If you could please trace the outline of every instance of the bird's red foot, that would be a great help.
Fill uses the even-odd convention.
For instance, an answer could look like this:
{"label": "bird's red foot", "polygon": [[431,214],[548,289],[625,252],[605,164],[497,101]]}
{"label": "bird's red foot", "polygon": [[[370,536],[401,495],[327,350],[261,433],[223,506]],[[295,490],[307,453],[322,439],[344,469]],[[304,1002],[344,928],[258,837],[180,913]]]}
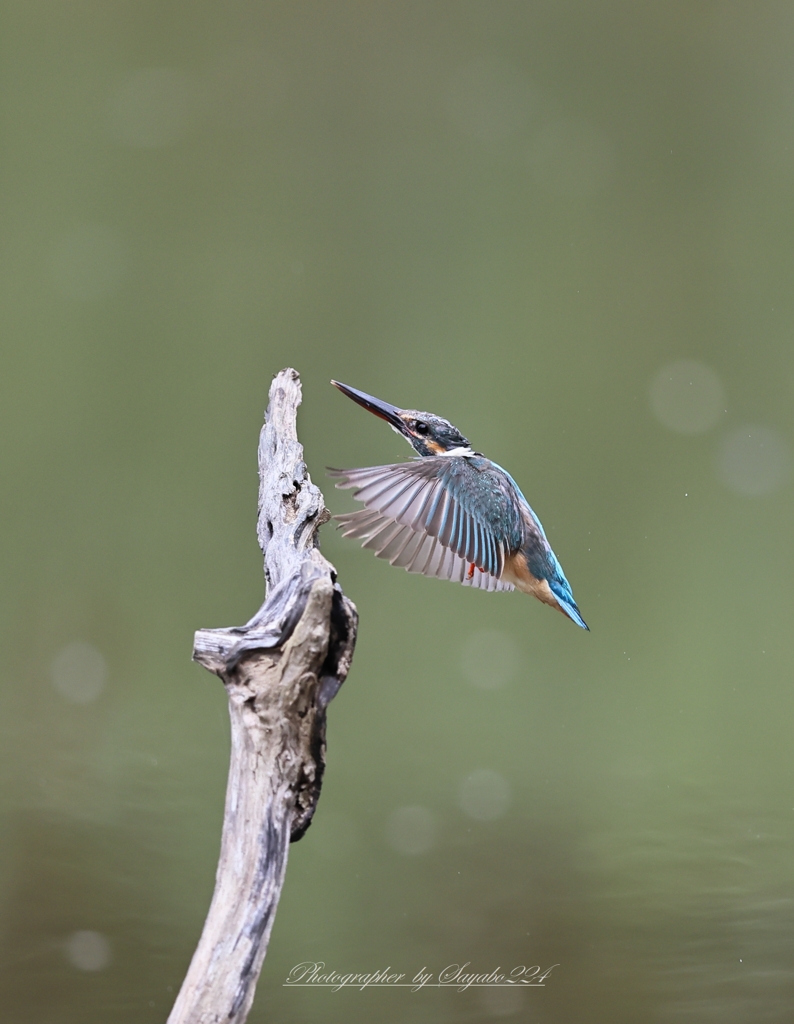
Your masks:
{"label": "bird's red foot", "polygon": [[467,580],[471,580],[473,577],[475,569],[475,563],[472,562],[469,567],[466,578]]}

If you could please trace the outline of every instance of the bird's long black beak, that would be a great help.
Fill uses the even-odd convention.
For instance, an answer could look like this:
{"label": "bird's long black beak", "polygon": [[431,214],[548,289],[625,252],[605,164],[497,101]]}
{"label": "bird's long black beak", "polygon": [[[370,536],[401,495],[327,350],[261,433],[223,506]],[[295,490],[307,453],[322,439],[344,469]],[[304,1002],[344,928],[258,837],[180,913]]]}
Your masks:
{"label": "bird's long black beak", "polygon": [[385,420],[401,432],[405,432],[405,422],[399,417],[400,410],[396,407],[338,381],[332,380],[332,384],[348,397],[375,415]]}

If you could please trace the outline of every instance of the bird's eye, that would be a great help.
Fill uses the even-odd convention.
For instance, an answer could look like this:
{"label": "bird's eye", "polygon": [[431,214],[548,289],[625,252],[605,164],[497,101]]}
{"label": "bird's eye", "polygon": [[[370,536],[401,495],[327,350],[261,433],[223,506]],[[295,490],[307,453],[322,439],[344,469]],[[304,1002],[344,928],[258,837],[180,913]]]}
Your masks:
{"label": "bird's eye", "polygon": [[423,435],[427,435],[429,432],[429,428],[427,424],[421,421],[416,420],[414,425],[414,429],[417,434]]}

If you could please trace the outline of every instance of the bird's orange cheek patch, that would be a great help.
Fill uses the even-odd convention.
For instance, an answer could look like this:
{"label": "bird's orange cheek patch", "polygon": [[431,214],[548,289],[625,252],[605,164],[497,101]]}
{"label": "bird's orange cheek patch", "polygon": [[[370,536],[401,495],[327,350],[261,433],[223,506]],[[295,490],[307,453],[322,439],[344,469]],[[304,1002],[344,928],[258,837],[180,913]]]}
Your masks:
{"label": "bird's orange cheek patch", "polygon": [[440,444],[433,440],[425,440],[425,445],[436,455],[442,454],[444,450]]}

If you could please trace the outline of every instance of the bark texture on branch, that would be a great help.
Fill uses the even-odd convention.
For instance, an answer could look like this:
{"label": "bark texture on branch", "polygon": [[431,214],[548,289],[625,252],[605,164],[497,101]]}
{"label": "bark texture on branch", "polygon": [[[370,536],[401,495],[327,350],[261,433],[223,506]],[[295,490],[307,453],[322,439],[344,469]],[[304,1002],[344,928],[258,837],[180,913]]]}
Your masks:
{"label": "bark texture on branch", "polygon": [[319,489],[310,481],[296,429],[296,413],[302,397],[298,372],[287,368],[275,377],[259,445],[260,488],[257,533],[264,557],[267,599],[246,626],[196,631],[193,658],[221,677],[228,693],[231,723],[231,754],[221,846],[215,889],[204,930],[167,1024],[243,1024],[250,1009],[284,879],[289,843],[300,838],[309,826],[319,797],[324,767],[326,709],[347,675],[355,643],[357,611],[337,585],[335,569],[319,552],[317,530],[330,517]]}

